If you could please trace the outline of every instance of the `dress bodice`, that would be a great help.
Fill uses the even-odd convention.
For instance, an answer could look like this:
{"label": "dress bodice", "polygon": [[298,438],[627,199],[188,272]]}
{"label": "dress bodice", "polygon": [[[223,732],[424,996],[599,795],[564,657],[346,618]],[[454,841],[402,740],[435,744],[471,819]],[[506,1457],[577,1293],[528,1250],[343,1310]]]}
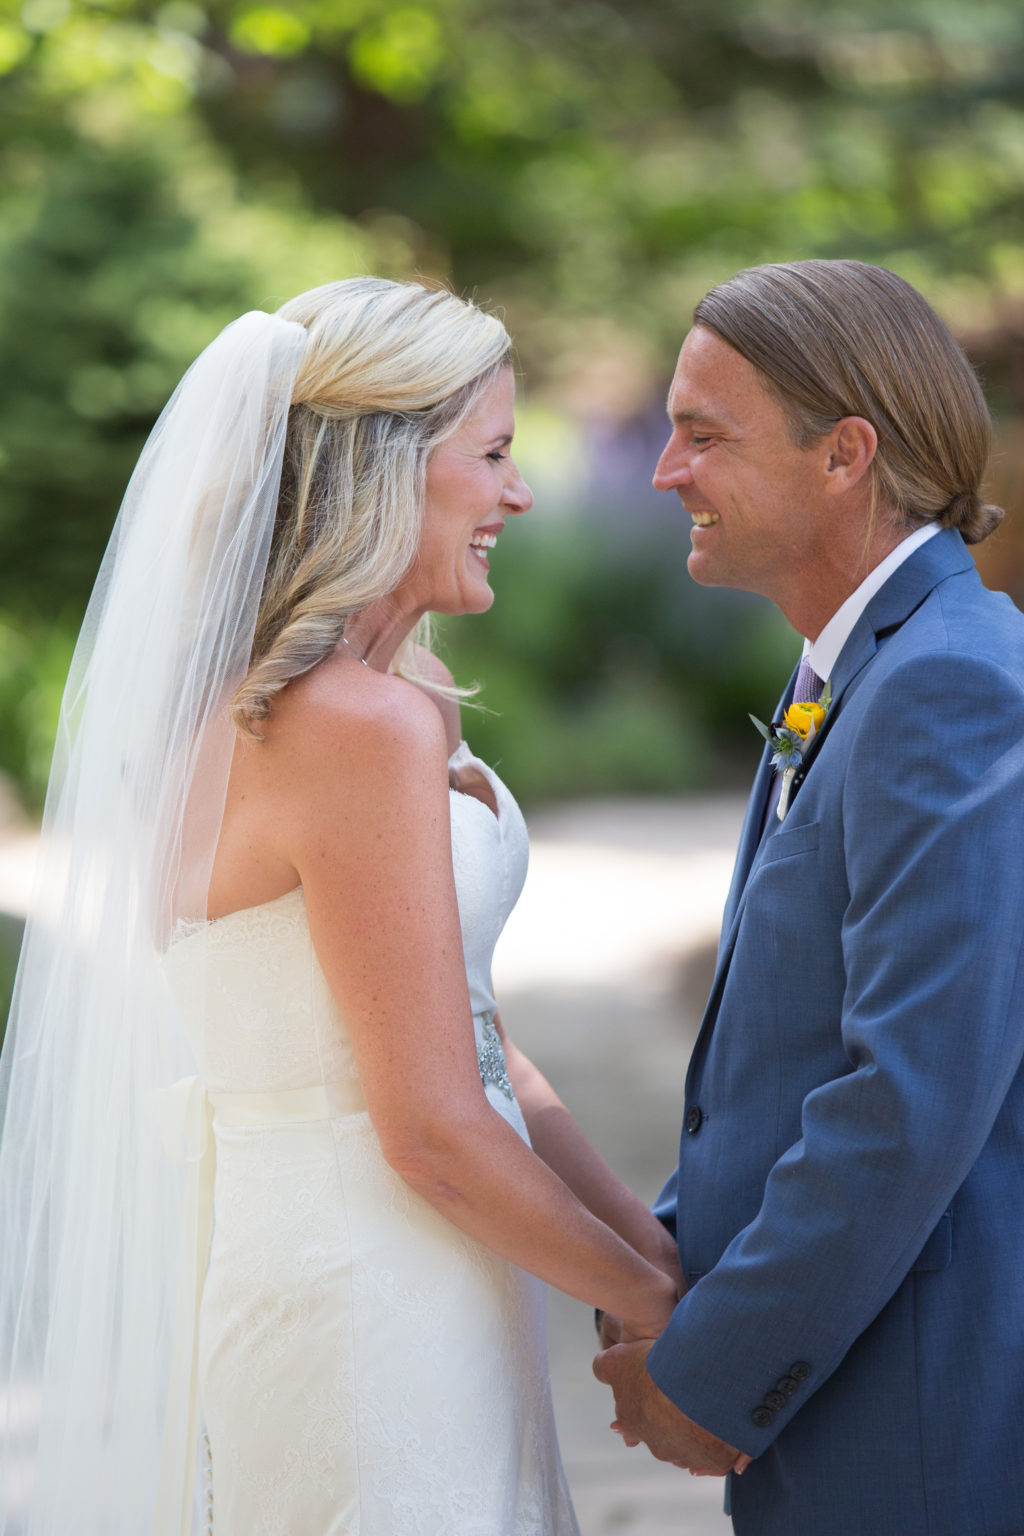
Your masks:
{"label": "dress bodice", "polygon": [[[313,948],[301,886],[276,899],[232,913],[182,934],[169,949],[164,965],[187,1022],[203,1019],[202,1038],[191,1038],[201,1075],[210,1092],[263,1093],[330,1083],[334,1101],[343,1112],[365,1109],[351,1039]],[[495,1008],[490,967],[495,946],[525,880],[528,853],[525,823],[512,795],[498,777],[461,743],[448,762],[453,774],[469,769],[484,777],[494,793],[497,815],[480,799],[453,788],[450,793],[452,857],[472,1011],[480,1050],[486,1050],[489,1016]]]}
{"label": "dress bodice", "polygon": [[523,888],[529,858],[526,825],[515,799],[497,775],[470,752],[463,741],[449,760],[450,770],[474,769],[485,777],[495,796],[497,815],[479,798],[453,789],[450,793],[453,865],[469,990],[474,1016],[495,1011],[496,1004],[491,979],[492,956],[503,928]]}

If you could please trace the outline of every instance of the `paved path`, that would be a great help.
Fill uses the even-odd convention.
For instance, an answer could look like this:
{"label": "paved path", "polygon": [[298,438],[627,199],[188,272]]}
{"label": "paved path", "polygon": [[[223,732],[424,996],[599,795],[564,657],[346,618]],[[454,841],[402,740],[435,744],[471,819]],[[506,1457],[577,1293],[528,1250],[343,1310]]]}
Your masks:
{"label": "paved path", "polygon": [[[508,1032],[543,1068],[586,1131],[616,1170],[648,1200],[675,1164],[686,1065],[709,983],[718,929],[742,815],[742,800],[718,799],[579,803],[530,817],[532,852],[526,890],[500,944],[495,969],[496,990]],[[589,1374],[595,1341],[590,1311],[554,1292],[549,1307],[553,1383],[564,1458],[584,1536],[729,1536],[732,1527],[722,1514],[723,1485],[718,1479],[699,1479],[654,1461],[644,1449],[627,1450],[609,1430],[611,1395]]]}
{"label": "paved path", "polygon": [[[617,801],[576,803],[531,816],[531,867],[524,895],[503,937],[494,971],[497,993],[508,1030],[548,1074],[584,1129],[619,1173],[648,1200],[674,1165],[686,1064],[710,979],[716,938],[742,814],[741,801],[726,797],[684,801]],[[553,1380],[563,1453],[584,1536],[729,1536],[731,1527],[722,1515],[722,1482],[700,1479],[653,1461],[643,1448],[630,1451],[608,1430],[612,1399],[589,1372],[596,1342],[589,1310],[553,1292],[549,1312]],[[25,830],[0,826],[0,912],[24,914],[30,894],[33,839]]]}

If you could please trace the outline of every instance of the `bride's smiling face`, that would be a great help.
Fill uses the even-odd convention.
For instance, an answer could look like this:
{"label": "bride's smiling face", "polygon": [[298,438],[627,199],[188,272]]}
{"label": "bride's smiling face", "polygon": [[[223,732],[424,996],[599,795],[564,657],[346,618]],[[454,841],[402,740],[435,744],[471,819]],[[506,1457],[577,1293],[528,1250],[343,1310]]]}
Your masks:
{"label": "bride's smiling face", "polygon": [[434,450],[427,464],[423,524],[417,560],[402,586],[402,595],[411,607],[449,614],[478,613],[490,608],[494,595],[488,583],[489,558],[509,515],[525,513],[534,501],[511,456],[514,419],[515,378],[511,367],[503,368],[460,427]]}

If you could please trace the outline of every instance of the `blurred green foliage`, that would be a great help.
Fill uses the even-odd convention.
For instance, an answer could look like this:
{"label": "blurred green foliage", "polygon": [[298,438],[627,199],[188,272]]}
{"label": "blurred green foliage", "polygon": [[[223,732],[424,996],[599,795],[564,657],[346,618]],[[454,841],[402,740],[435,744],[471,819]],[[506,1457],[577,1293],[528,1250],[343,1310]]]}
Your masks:
{"label": "blurred green foliage", "polygon": [[2,1045],[10,1006],[18,955],[20,950],[23,926],[21,919],[15,919],[0,910],[0,1045]]}
{"label": "blurred green foliage", "polygon": [[[527,796],[624,788],[660,790],[719,781],[744,748],[747,710],[769,708],[795,642],[776,615],[759,602],[693,588],[682,573],[684,545],[623,505],[629,539],[590,515],[593,477],[557,469],[597,423],[622,422],[657,408],[693,303],[709,285],[748,263],[807,255],[856,255],[894,265],[931,297],[966,341],[1004,415],[1024,409],[1024,10],[1011,0],[559,0],[412,0],[290,0],[0,0],[0,764],[37,808],[61,671],[123,488],[148,426],[194,354],[234,315],[352,271],[438,276],[505,309],[532,393],[557,423],[537,461],[558,515],[500,549],[494,614],[448,627],[448,647],[460,677],[481,676],[490,713],[473,721],[474,740]],[[1024,588],[1024,557],[1006,542],[999,580]]]}
{"label": "blurred green foliage", "polygon": [[19,787],[29,809],[42,809],[62,693],[74,646],[77,624],[72,618],[53,621],[0,613],[0,773],[8,776]]}

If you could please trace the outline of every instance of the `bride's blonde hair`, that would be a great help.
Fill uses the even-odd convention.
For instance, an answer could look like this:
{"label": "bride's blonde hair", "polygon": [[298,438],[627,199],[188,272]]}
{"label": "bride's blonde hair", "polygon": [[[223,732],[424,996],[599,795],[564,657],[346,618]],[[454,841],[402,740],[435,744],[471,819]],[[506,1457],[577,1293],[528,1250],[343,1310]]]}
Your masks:
{"label": "bride's blonde hair", "polygon": [[[286,302],[277,314],[306,328],[308,341],[292,394],[277,515],[257,619],[249,672],[232,699],[232,715],[238,729],[255,737],[254,723],[269,716],[274,697],[288,682],[315,666],[337,646],[347,619],[394,589],[412,566],[419,545],[426,465],[431,451],[460,425],[503,367],[511,364],[510,339],[501,321],[444,289],[363,277],[323,285]],[[395,662],[400,671],[413,672],[412,643],[425,638],[422,629],[407,641]]]}

